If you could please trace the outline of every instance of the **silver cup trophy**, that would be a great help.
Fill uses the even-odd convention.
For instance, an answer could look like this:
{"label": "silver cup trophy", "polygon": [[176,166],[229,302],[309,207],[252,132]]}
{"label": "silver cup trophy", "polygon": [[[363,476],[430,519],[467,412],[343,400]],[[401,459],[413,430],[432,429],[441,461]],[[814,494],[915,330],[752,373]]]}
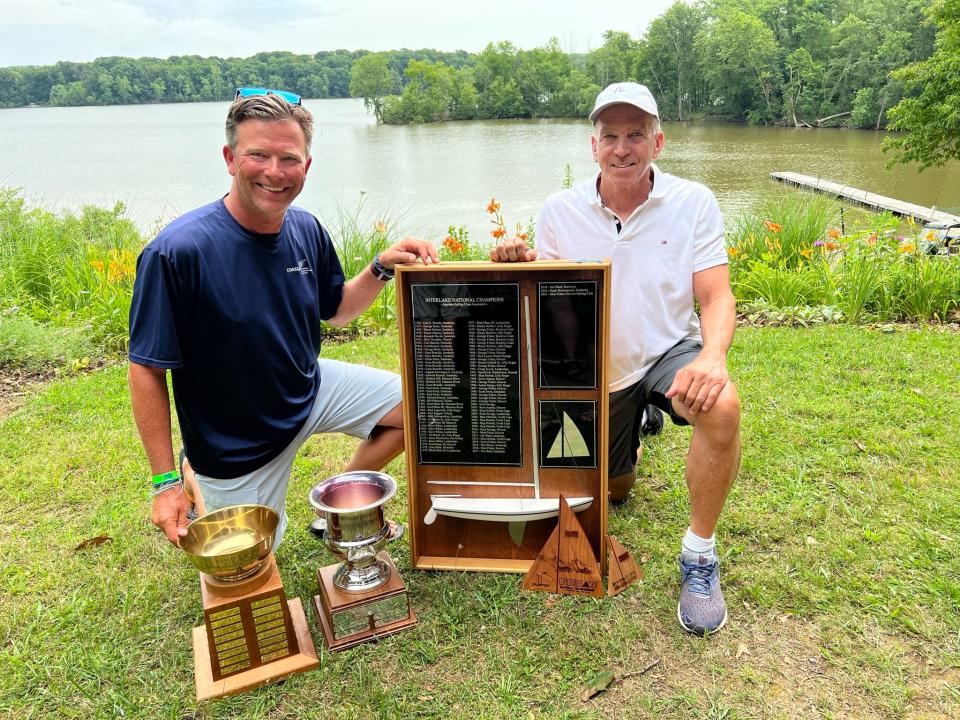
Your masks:
{"label": "silver cup trophy", "polygon": [[384,547],[390,538],[390,527],[383,515],[383,505],[395,495],[397,487],[395,479],[383,473],[371,471],[355,471],[334,476],[314,485],[309,494],[309,501],[319,516],[326,519],[325,543],[332,553],[344,562],[320,568],[317,572],[320,593],[313,598],[316,615],[328,647],[332,650],[342,650],[363,642],[373,641],[416,624],[416,616],[411,607],[406,587]]}
{"label": "silver cup trophy", "polygon": [[390,566],[376,555],[388,542],[390,530],[383,513],[383,505],[396,494],[396,481],[390,476],[383,473],[370,471],[356,471],[333,476],[314,486],[309,493],[310,505],[328,521],[324,541],[333,554],[343,562],[334,575],[334,585],[343,591],[355,593],[365,592],[379,587],[387,582],[390,576]]}

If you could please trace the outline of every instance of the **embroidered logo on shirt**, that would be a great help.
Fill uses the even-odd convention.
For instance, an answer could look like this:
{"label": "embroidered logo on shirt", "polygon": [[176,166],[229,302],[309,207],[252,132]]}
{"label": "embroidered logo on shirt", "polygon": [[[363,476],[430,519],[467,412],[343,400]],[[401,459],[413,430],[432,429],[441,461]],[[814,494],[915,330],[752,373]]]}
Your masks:
{"label": "embroidered logo on shirt", "polygon": [[307,263],[306,258],[300,260],[296,266],[292,267],[288,267],[286,270],[287,273],[292,273],[296,272],[302,275],[307,274],[313,272]]}

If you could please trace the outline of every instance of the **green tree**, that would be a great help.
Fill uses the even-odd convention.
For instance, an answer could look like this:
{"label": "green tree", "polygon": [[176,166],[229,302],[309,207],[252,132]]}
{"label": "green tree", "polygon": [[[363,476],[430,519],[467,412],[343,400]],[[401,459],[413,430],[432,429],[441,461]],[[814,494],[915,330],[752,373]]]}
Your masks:
{"label": "green tree", "polygon": [[695,40],[705,20],[703,11],[678,0],[666,12],[651,23],[640,46],[638,57],[637,76],[653,88],[660,99],[660,115],[682,121],[692,108],[700,75],[699,56],[695,46]]}
{"label": "green tree", "polygon": [[639,43],[631,38],[629,33],[609,30],[603,34],[604,45],[588,54],[587,61],[587,71],[602,88],[612,83],[631,80],[635,79],[635,69],[637,64],[639,52]]}
{"label": "green tree", "polygon": [[[728,113],[741,117],[747,116],[751,121],[766,123],[772,121],[774,114],[772,99],[780,78],[778,59],[780,48],[771,29],[758,18],[735,8],[725,8],[717,18],[703,28],[697,40],[701,53],[705,77],[713,93],[715,104],[722,105]],[[763,105],[759,104],[758,97],[763,99]]]}
{"label": "green tree", "polygon": [[960,158],[960,0],[939,0],[931,7],[929,18],[937,27],[935,50],[929,59],[906,66],[893,74],[895,79],[902,81],[908,95],[890,110],[890,129],[906,131],[903,135],[886,138],[883,149],[895,151],[890,164],[916,162],[920,171],[932,166],[938,166],[953,158]]}
{"label": "green tree", "polygon": [[362,57],[354,63],[351,71],[350,92],[353,97],[362,97],[366,109],[373,112],[378,123],[383,121],[383,97],[396,94],[400,86],[400,78],[390,66],[389,57],[384,53],[371,53]]}
{"label": "green tree", "polygon": [[789,117],[795,127],[799,127],[802,123],[798,116],[815,110],[811,89],[817,87],[821,81],[823,69],[821,65],[815,62],[806,48],[800,47],[789,54],[785,59],[785,68],[787,72],[787,80],[783,88],[784,111]]}
{"label": "green tree", "polygon": [[452,112],[455,71],[441,62],[435,62],[412,60],[408,64],[404,74],[408,81],[398,102],[386,104],[384,110],[384,122],[409,122],[414,123],[435,122],[450,119]]}

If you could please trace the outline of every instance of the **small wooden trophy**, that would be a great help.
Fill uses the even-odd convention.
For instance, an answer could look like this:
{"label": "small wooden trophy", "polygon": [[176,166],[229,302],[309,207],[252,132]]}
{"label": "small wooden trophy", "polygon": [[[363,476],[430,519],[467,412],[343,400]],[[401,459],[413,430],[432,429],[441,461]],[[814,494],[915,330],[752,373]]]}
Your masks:
{"label": "small wooden trophy", "polygon": [[388,540],[390,529],[384,517],[382,507],[396,492],[396,482],[390,475],[369,471],[354,471],[331,477],[311,488],[309,497],[311,505],[326,517],[327,527],[324,537],[327,548],[345,562],[320,568],[317,574],[320,593],[313,598],[316,615],[327,646],[334,652],[399,632],[417,623],[417,618],[410,605],[406,587],[389,555],[382,549]]}
{"label": "small wooden trophy", "polygon": [[634,582],[643,578],[643,571],[622,544],[611,535],[607,535],[608,559],[608,575],[607,596],[617,595]]}
{"label": "small wooden trophy", "polygon": [[247,505],[229,507],[201,516],[190,525],[181,545],[201,572],[201,591],[204,609],[204,624],[193,629],[192,635],[197,701],[236,694],[320,666],[300,599],[287,600],[271,551],[278,514],[265,506]]}
{"label": "small wooden trophy", "polygon": [[602,597],[603,591],[599,564],[580,523],[565,497],[561,494],[558,525],[544,546],[523,580],[523,589],[584,596]]}
{"label": "small wooden trophy", "polygon": [[[522,585],[522,589],[564,594],[602,597],[603,593],[599,566],[577,518],[566,499],[561,495],[560,515],[558,525],[542,549],[525,577]],[[643,572],[620,542],[610,535],[605,535],[609,554],[607,595],[611,596],[621,592],[632,583],[643,577]]]}

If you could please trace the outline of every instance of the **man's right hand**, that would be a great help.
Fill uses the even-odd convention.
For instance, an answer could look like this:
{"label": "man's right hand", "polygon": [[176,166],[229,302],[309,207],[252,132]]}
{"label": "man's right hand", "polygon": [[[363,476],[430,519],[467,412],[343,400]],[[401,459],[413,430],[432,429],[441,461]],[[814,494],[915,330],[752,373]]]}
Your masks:
{"label": "man's right hand", "polygon": [[179,548],[180,539],[185,536],[187,532],[186,528],[189,522],[187,515],[193,503],[182,488],[174,488],[158,494],[153,498],[151,521],[164,532],[168,540]]}
{"label": "man's right hand", "polygon": [[512,239],[500,243],[492,247],[490,251],[490,259],[494,262],[528,262],[537,259],[537,251],[533,249],[528,248],[525,241],[518,239]]}

